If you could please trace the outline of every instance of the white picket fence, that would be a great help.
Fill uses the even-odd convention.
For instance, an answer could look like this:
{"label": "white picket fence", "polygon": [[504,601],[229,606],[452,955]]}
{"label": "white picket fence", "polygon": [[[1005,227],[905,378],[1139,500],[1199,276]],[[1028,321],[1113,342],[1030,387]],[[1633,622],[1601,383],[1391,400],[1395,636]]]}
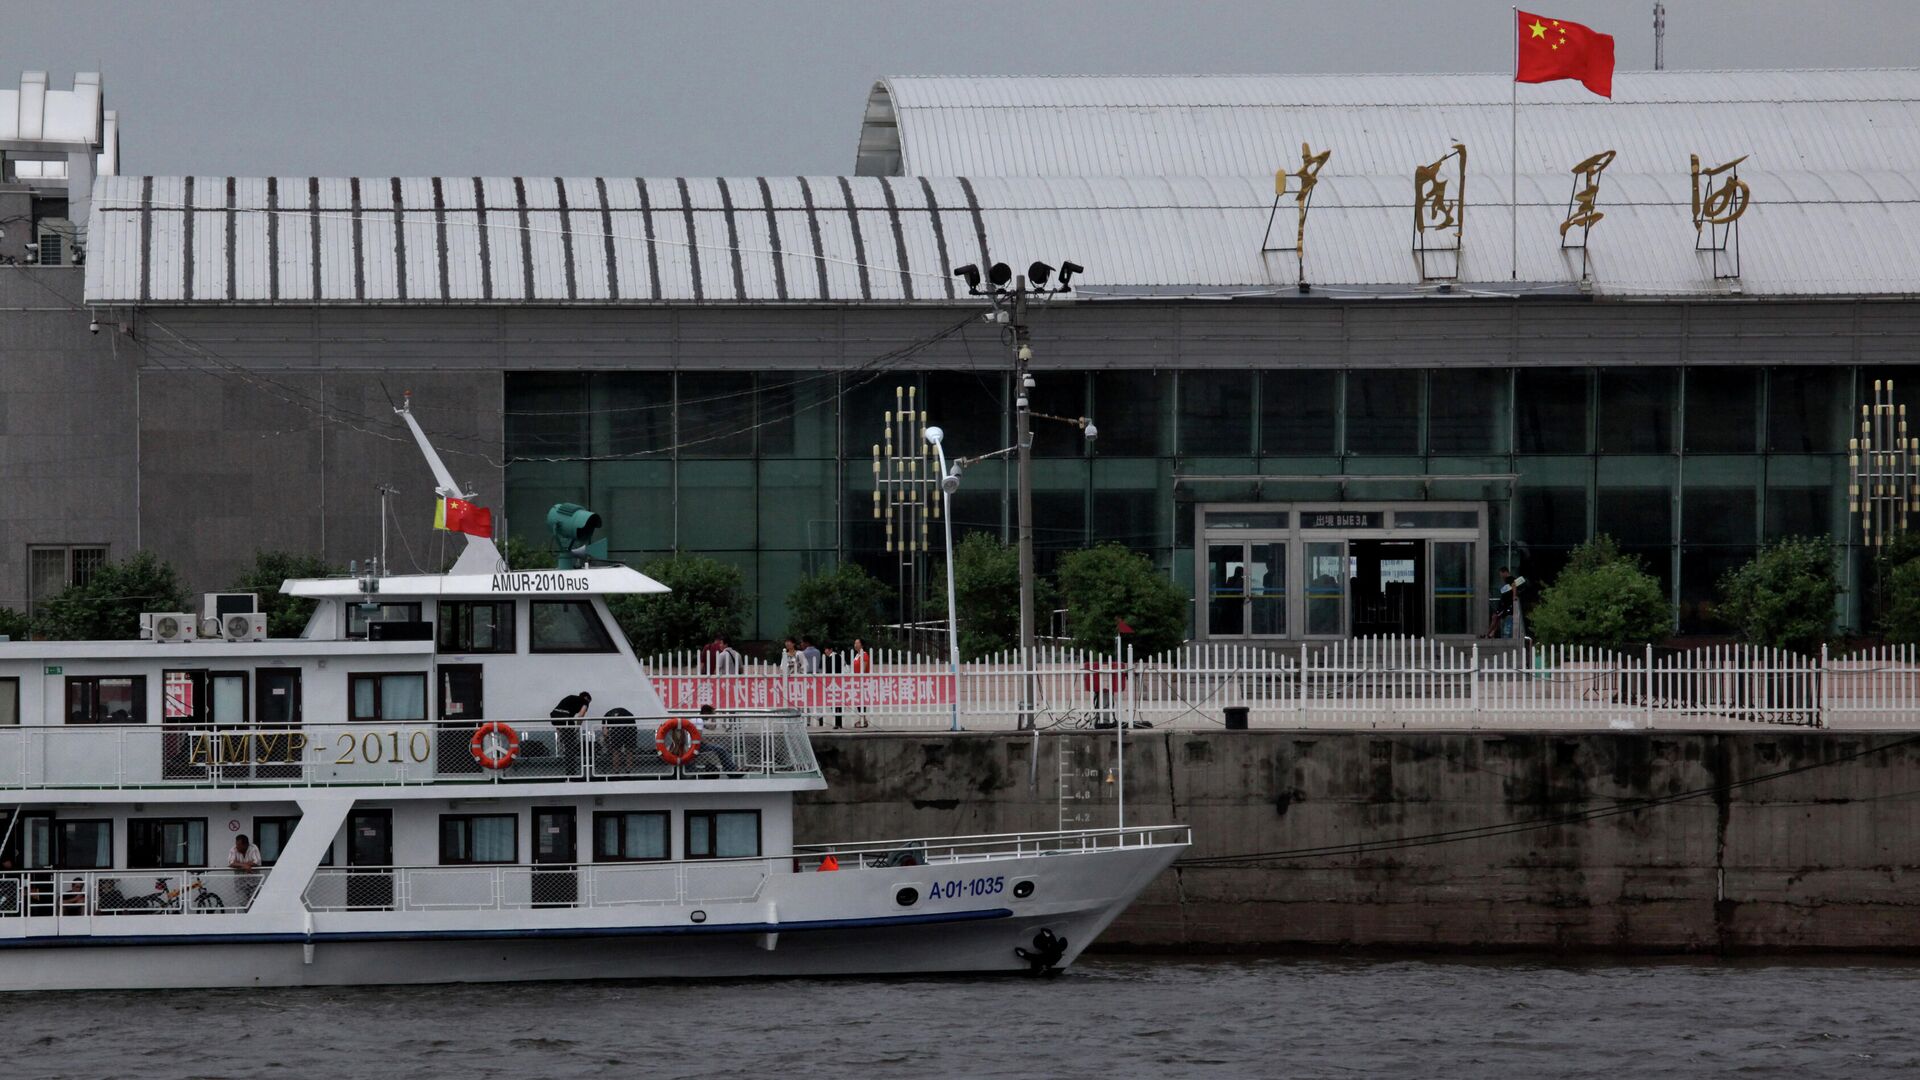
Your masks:
{"label": "white picket fence", "polygon": [[966,729],[1015,728],[1027,712],[1042,729],[1110,726],[1116,713],[1160,727],[1218,728],[1231,708],[1244,708],[1255,727],[1453,726],[1499,728],[1679,728],[1753,724],[1846,728],[1920,727],[1920,652],[1910,646],[1887,646],[1844,654],[1810,656],[1740,644],[1618,653],[1579,647],[1506,647],[1402,637],[1378,637],[1280,648],[1196,642],[1153,658],[1124,660],[1053,645],[1035,648],[1029,664],[1014,652],[964,663],[958,676],[957,709],[946,692],[948,663],[922,655],[873,650],[868,673],[854,678],[844,664],[817,675],[783,674],[777,664],[749,660],[738,675],[704,675],[697,652],[660,656],[646,662],[657,685],[676,678],[681,699],[690,685],[737,703],[728,681],[775,687],[774,701],[801,702],[824,726],[937,729],[957,720]]}

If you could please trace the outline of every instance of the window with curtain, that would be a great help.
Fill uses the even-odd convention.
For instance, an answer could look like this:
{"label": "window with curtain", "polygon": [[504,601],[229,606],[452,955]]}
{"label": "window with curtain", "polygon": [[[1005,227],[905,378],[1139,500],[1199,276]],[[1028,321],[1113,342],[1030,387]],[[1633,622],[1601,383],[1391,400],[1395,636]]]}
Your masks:
{"label": "window with curtain", "polygon": [[110,820],[61,820],[56,823],[56,852],[57,868],[67,870],[108,869],[113,867],[112,824]]}
{"label": "window with curtain", "polygon": [[350,690],[350,719],[354,721],[422,721],[426,719],[426,678],[425,674],[402,673],[398,674],[353,674],[349,676]]}
{"label": "window with curtain", "polygon": [[20,724],[19,705],[19,680],[15,678],[0,678],[0,726],[13,726]]}
{"label": "window with curtain", "polygon": [[145,676],[69,676],[66,680],[66,722],[72,724],[140,724],[146,721]]}
{"label": "window with curtain", "polygon": [[689,859],[757,857],[760,853],[760,815],[758,811],[691,811],[686,814],[686,846],[685,857]]}
{"label": "window with curtain", "polygon": [[135,868],[198,868],[207,866],[206,853],[206,818],[188,819],[134,819],[128,821],[128,866]]}
{"label": "window with curtain", "polygon": [[594,814],[594,861],[601,862],[666,860],[671,857],[668,848],[668,813],[663,811],[640,812],[603,812]]}
{"label": "window with curtain", "polygon": [[453,865],[480,864],[509,864],[517,862],[517,815],[442,815],[440,863]]}

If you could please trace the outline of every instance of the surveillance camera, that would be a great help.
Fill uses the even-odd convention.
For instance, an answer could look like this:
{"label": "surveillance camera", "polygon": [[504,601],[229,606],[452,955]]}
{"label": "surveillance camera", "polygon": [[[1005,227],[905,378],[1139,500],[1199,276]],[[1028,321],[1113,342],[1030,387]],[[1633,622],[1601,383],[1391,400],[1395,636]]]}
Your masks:
{"label": "surveillance camera", "polygon": [[1095,424],[1090,421],[1085,425],[1084,432],[1084,436],[1086,440],[1090,442],[1096,440],[1098,436],[1098,430]]}
{"label": "surveillance camera", "polygon": [[100,325],[97,320],[94,320],[89,322],[88,328],[90,333],[97,334],[100,332]]}
{"label": "surveillance camera", "polygon": [[947,494],[952,494],[960,487],[960,478],[957,472],[953,472],[941,478],[940,484],[941,490]]}

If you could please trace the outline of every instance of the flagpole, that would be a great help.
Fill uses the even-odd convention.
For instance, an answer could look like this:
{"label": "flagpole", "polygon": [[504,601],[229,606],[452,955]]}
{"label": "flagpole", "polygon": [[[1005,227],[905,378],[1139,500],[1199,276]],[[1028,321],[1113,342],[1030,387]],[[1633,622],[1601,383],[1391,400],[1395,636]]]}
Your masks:
{"label": "flagpole", "polygon": [[1511,279],[1517,282],[1517,254],[1518,242],[1517,219],[1517,109],[1518,57],[1520,42],[1517,5],[1512,8],[1513,54],[1510,114],[1510,228],[1512,245],[1510,268]]}

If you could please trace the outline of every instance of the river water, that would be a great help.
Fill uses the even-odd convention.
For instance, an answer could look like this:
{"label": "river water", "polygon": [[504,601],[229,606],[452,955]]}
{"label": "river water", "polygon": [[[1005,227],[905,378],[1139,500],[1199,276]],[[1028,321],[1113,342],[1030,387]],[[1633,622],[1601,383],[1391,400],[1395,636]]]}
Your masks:
{"label": "river water", "polygon": [[691,984],[550,984],[383,989],[99,993],[0,997],[1,1074],[11,1078],[378,1077],[394,1080],[624,1076],[896,1076],[927,1080],[991,1076],[1119,1079],[1179,1077],[1648,1077],[1652,1076],[1855,1077],[1920,1075],[1914,1002],[1920,967],[1902,964],[1686,962],[1569,964],[1531,961],[1108,958],[1085,961],[1063,977],[842,980]]}

